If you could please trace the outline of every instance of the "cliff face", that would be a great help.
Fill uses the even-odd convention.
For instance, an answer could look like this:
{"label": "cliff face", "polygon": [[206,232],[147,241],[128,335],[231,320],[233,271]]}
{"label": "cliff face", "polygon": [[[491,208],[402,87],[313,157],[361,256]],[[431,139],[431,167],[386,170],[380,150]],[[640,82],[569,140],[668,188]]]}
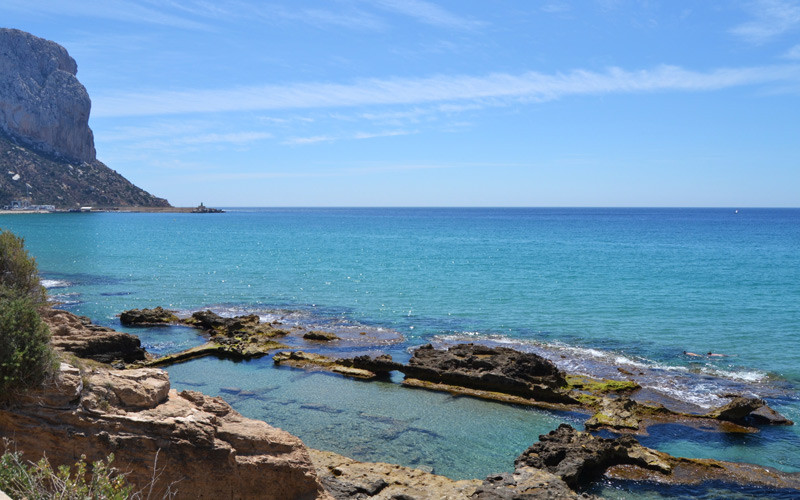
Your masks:
{"label": "cliff face", "polygon": [[91,102],[86,90],[76,77],[77,64],[64,48],[57,44],[18,30],[1,28],[0,33],[0,204],[7,205],[12,200],[30,197],[33,204],[48,204],[66,208],[82,205],[109,206],[169,206],[168,201],[156,197],[137,187],[96,159],[93,135],[88,125]]}
{"label": "cliff face", "polygon": [[43,150],[77,162],[93,162],[96,158],[92,132],[88,125],[91,102],[86,90],[76,77],[77,64],[64,48],[57,44],[18,30],[0,29],[0,127],[9,135],[20,138]]}

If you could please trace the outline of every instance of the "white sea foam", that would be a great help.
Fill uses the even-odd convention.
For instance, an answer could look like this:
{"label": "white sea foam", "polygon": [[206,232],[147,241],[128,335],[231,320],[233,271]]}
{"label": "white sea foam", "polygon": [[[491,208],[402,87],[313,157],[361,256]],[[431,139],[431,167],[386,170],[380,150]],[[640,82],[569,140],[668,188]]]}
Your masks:
{"label": "white sea foam", "polygon": [[767,373],[750,370],[723,369],[713,364],[714,360],[701,360],[707,363],[701,367],[672,364],[589,347],[580,347],[559,342],[543,343],[539,341],[513,338],[503,335],[483,334],[479,332],[469,331],[435,337],[437,342],[445,345],[465,341],[510,346],[526,352],[534,352],[551,360],[561,369],[575,374],[607,378],[618,378],[620,368],[636,373],[631,378],[647,389],[661,394],[668,398],[692,404],[705,409],[725,404],[728,400],[721,396],[728,393],[761,392],[748,384],[756,384],[767,379]]}
{"label": "white sea foam", "polygon": [[71,283],[63,280],[49,279],[41,279],[41,285],[48,289],[61,288],[67,287],[71,285]]}

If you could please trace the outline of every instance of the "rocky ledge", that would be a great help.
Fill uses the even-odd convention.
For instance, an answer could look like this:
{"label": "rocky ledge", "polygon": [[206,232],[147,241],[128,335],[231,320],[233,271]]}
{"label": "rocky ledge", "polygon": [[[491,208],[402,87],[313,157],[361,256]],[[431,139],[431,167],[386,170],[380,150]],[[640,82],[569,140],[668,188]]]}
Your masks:
{"label": "rocky ledge", "polygon": [[548,360],[535,354],[525,353],[502,347],[490,347],[472,344],[461,344],[445,349],[435,349],[429,344],[415,350],[408,364],[397,363],[387,354],[375,357],[363,356],[340,359],[300,351],[280,352],[273,357],[275,363],[306,369],[326,370],[343,375],[367,379],[386,378],[391,371],[404,373],[404,386],[447,392],[507,403],[534,406],[552,410],[574,411],[591,415],[585,424],[590,430],[607,429],[616,432],[645,434],[647,426],[658,423],[676,423],[726,432],[756,432],[759,425],[790,425],[794,423],[769,407],[763,399],[732,395],[729,403],[706,414],[691,414],[667,408],[660,404],[636,399],[640,387],[633,381],[600,379],[565,373]]}
{"label": "rocky ledge", "polygon": [[597,437],[587,432],[580,432],[565,423],[543,436],[514,461],[514,472],[491,475],[483,480],[469,480],[455,481],[419,470],[383,463],[362,463],[333,453],[314,450],[310,451],[319,479],[327,491],[336,499],[402,499],[415,500],[452,499],[497,500],[598,498],[582,492],[601,477],[676,484],[695,485],[708,481],[738,485],[758,486],[785,491],[800,491],[800,474],[788,474],[772,469],[722,461],[678,458],[643,446],[631,436],[623,436],[613,439]]}
{"label": "rocky ledge", "polygon": [[0,426],[3,436],[11,439],[28,460],[37,460],[45,451],[51,463],[71,465],[83,455],[90,461],[103,459],[110,453],[115,453],[115,464],[137,488],[148,488],[154,477],[152,494],[159,498],[167,491],[177,492],[177,498],[220,498],[299,499],[330,498],[318,481],[308,451],[299,439],[264,422],[243,417],[222,400],[192,391],[171,391],[167,374],[157,369],[116,370],[101,368],[80,368],[63,362],[56,378],[14,405],[0,410]]}
{"label": "rocky ledge", "polygon": [[223,317],[209,310],[196,311],[189,317],[181,318],[173,311],[158,307],[150,309],[134,309],[125,311],[120,314],[120,321],[128,326],[184,325],[199,329],[200,333],[208,337],[207,343],[184,351],[141,362],[139,366],[163,366],[211,355],[219,357],[240,360],[264,356],[275,350],[289,348],[283,342],[290,341],[309,346],[333,343],[339,345],[364,345],[394,343],[400,340],[401,336],[384,333],[380,337],[362,332],[349,338],[343,338],[332,332],[310,329],[298,326],[287,327],[278,321],[262,322],[258,315],[253,314],[230,317]]}
{"label": "rocky ledge", "polygon": [[141,346],[139,338],[133,335],[93,324],[89,318],[75,315],[66,311],[48,308],[42,312],[42,318],[49,326],[52,336],[51,342],[56,349],[73,354],[81,358],[94,360],[103,363],[114,363],[119,364],[141,362],[146,359],[146,352]]}

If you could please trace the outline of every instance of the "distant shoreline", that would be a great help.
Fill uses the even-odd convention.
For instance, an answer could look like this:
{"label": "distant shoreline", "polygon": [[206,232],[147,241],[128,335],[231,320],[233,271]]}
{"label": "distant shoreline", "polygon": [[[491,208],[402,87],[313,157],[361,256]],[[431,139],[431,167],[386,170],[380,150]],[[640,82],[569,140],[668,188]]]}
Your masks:
{"label": "distant shoreline", "polygon": [[[90,211],[82,213],[193,213],[197,207],[114,207],[110,208],[94,208]],[[33,210],[0,210],[0,215],[17,214],[52,214],[75,213],[64,209],[60,209],[55,211]]]}

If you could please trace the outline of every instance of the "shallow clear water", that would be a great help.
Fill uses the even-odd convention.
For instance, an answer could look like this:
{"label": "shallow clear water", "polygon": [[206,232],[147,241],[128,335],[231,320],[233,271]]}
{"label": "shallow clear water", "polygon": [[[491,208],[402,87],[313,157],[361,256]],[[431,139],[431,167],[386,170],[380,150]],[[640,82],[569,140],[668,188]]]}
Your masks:
{"label": "shallow clear water", "polygon": [[[596,373],[615,365],[649,368],[646,386],[709,407],[732,388],[764,396],[788,417],[800,422],[798,335],[800,328],[800,210],[654,209],[238,209],[219,215],[175,214],[73,214],[0,216],[0,226],[24,236],[55,296],[68,309],[119,329],[117,314],[125,309],[160,305],[186,311],[209,307],[221,311],[251,311],[292,322],[399,331],[406,341],[386,348],[401,361],[410,347],[428,342],[491,341],[547,354],[568,369]],[[247,364],[205,359],[170,368],[174,386],[222,395],[244,413],[287,429],[313,446],[331,449],[359,458],[428,466],[452,477],[479,477],[512,467],[513,458],[543,433],[572,417],[400,388],[394,384],[365,384],[327,375],[276,369],[268,358]],[[766,430],[746,438],[663,430],[645,443],[677,455],[747,461],[800,472],[799,432],[793,427]],[[133,330],[154,353],[172,352],[203,341],[187,328]],[[684,357],[683,351],[727,353],[724,358]],[[222,388],[250,390],[259,396],[240,397]]]}

